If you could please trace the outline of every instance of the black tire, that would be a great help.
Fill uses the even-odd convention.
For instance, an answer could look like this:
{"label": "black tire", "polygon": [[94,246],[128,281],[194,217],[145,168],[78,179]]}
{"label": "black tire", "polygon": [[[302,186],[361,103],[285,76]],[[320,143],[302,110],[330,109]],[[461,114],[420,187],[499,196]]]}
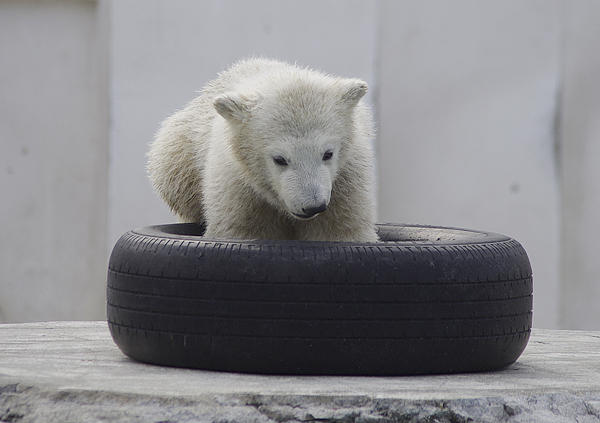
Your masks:
{"label": "black tire", "polygon": [[107,296],[108,322],[114,341],[125,354],[138,361],[164,365],[212,370],[275,374],[381,375],[429,374],[494,370],[510,365],[520,356],[529,339],[532,319],[532,272],[526,252],[518,242],[502,235],[448,228],[386,224],[378,225],[380,243],[351,243],[210,239],[202,238],[203,227],[192,224],[174,224],[142,228],[124,234],[114,247],[109,264]]}

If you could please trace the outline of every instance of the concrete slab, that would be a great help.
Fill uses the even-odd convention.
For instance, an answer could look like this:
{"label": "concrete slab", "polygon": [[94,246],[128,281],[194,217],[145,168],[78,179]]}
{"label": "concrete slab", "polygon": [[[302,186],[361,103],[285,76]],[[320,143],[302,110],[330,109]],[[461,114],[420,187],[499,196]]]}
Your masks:
{"label": "concrete slab", "polygon": [[104,322],[56,322],[0,325],[0,422],[275,422],[317,421],[336,422],[572,422],[587,423],[600,422],[600,332],[534,330],[527,349],[516,363],[501,371],[487,373],[404,377],[317,377],[252,375],[169,368],[137,363],[124,356],[114,344]]}

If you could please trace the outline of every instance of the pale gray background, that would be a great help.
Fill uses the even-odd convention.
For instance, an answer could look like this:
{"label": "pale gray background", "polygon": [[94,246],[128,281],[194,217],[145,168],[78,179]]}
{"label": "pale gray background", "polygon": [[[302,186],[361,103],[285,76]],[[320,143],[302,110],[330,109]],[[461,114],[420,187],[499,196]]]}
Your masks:
{"label": "pale gray background", "polygon": [[113,243],[128,229],[175,220],[166,207],[152,191],[145,174],[145,152],[161,120],[191,100],[202,85],[239,58],[255,54],[279,58],[340,75],[365,79],[371,87],[368,99],[374,109],[379,131],[376,142],[379,221],[457,226],[503,233],[519,240],[528,251],[534,270],[534,327],[600,330],[600,275],[596,263],[600,254],[600,75],[600,2],[593,0],[413,0],[131,0],[65,1],[1,0],[0,5],[0,223],[0,322],[104,319],[106,265]]}

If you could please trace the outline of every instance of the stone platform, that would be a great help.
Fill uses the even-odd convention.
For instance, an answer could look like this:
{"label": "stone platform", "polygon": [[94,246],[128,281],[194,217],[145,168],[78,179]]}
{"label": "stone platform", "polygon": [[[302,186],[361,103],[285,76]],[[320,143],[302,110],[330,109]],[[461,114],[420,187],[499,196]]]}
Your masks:
{"label": "stone platform", "polygon": [[485,373],[429,376],[393,377],[325,377],[269,376],[213,372],[162,367],[138,363],[124,356],[114,344],[104,322],[56,322],[0,325],[0,422],[58,422],[62,423],[113,422],[175,423],[194,422],[442,422],[600,422],[600,332],[534,330],[527,349],[516,363],[501,371]]}

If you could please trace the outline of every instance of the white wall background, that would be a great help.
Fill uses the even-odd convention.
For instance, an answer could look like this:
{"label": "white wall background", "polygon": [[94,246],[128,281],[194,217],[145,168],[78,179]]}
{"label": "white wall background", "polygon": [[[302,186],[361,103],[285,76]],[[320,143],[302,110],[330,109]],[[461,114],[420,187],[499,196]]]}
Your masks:
{"label": "white wall background", "polygon": [[384,220],[418,222],[483,229],[506,234],[519,240],[527,250],[534,270],[534,323],[554,327],[559,324],[559,239],[560,213],[555,148],[555,122],[560,85],[559,52],[561,3],[557,1],[417,1],[410,2],[385,2],[382,11],[380,103],[380,218]]}
{"label": "white wall background", "polygon": [[45,1],[0,1],[0,189],[4,196],[0,211],[3,241],[0,245],[0,321],[103,319],[105,274],[108,253],[119,235],[131,228],[174,220],[167,208],[151,190],[144,171],[146,149],[161,120],[196,96],[196,91],[220,71],[243,56],[262,55],[284,59],[344,76],[364,78],[371,86],[369,98],[378,120],[377,160],[380,220],[465,227],[503,233],[519,240],[528,251],[534,270],[534,327],[600,329],[600,275],[594,266],[600,247],[595,238],[600,232],[600,34],[600,4],[594,0],[460,0],[309,0],[226,0],[147,0]]}
{"label": "white wall background", "polygon": [[0,194],[0,321],[11,322],[43,320],[98,319],[104,316],[105,291],[101,282],[106,274],[106,230],[107,156],[108,152],[106,22],[98,4],[91,2],[77,2],[0,1]]}

